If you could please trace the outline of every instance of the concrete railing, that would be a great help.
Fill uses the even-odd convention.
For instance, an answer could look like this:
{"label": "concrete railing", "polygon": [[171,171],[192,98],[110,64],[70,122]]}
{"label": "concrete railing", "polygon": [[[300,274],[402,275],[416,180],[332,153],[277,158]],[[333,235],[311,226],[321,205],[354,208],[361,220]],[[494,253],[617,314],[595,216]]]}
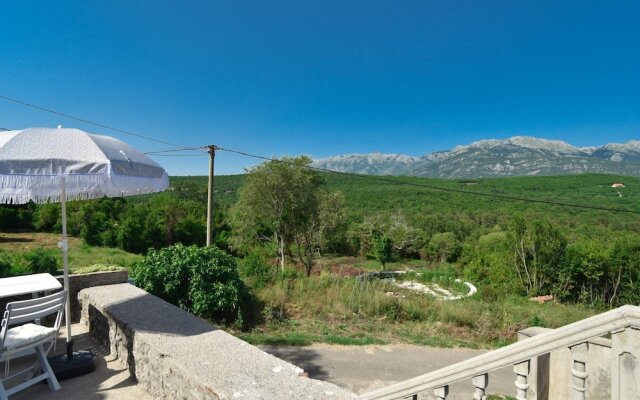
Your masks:
{"label": "concrete railing", "polygon": [[[570,347],[558,349],[546,354],[531,359],[529,376],[528,380],[529,386],[528,397],[532,400],[569,399],[573,398],[573,383],[571,369],[565,366],[572,365],[573,360]],[[585,384],[585,398],[594,400],[611,399],[611,351],[612,343],[611,339],[596,337],[587,341],[588,353],[588,362],[585,367],[588,374],[588,378]],[[548,328],[536,327],[530,327],[518,332],[518,342],[553,330]]]}
{"label": "concrete railing", "polygon": [[266,353],[198,318],[130,284],[120,284],[85,289],[80,292],[79,299],[82,306],[82,322],[88,324],[91,335],[103,343],[117,359],[123,363],[138,382],[154,399],[191,399],[195,400],[214,399],[356,399],[356,395],[330,383],[307,378],[302,369]]}
{"label": "concrete railing", "polygon": [[587,366],[589,362],[589,343],[591,339],[611,334],[610,398],[617,400],[640,399],[640,311],[640,307],[632,306],[624,306],[617,309],[553,330],[539,334],[513,344],[438,370],[364,394],[361,399],[402,399],[407,398],[418,399],[418,394],[431,390],[437,399],[445,400],[448,394],[450,384],[464,380],[471,380],[476,388],[474,398],[479,400],[485,399],[488,382],[488,373],[510,365],[514,365],[516,399],[521,400],[530,399],[530,377],[532,360],[559,349],[569,349],[571,356],[569,365],[561,366],[570,372],[573,399],[580,400],[585,399],[586,382],[589,377]]}

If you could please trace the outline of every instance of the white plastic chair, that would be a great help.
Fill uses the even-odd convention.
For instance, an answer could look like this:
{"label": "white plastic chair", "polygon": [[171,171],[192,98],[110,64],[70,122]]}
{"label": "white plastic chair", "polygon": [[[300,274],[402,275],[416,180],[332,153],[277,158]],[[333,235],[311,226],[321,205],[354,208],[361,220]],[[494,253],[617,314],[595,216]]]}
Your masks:
{"label": "white plastic chair", "polygon": [[[68,291],[64,290],[54,294],[35,299],[11,302],[7,304],[0,327],[0,362],[5,362],[5,375],[0,381],[0,400],[8,400],[8,397],[36,383],[46,379],[50,390],[55,391],[59,390],[60,386],[47,360],[47,354],[55,343],[64,314],[64,308],[68,295]],[[38,359],[32,367],[16,372],[8,376],[10,357],[34,350]],[[36,374],[40,369],[42,373],[8,389],[5,388],[3,382],[29,372]],[[43,326],[33,322],[55,313],[57,313],[53,327]],[[19,326],[11,327],[20,324]]]}

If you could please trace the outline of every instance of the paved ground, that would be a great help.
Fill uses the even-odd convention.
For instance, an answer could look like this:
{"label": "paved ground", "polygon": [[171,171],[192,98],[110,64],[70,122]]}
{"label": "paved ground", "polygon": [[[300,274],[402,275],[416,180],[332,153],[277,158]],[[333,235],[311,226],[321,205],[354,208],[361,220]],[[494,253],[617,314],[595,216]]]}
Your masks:
{"label": "paved ground", "polygon": [[[443,349],[418,346],[399,345],[383,346],[341,346],[315,345],[306,347],[276,346],[261,346],[263,350],[302,368],[313,378],[331,382],[359,394],[438,369],[443,367],[476,356],[483,351],[462,349]],[[117,361],[105,356],[106,351],[88,336],[82,326],[74,325],[73,329],[77,349],[91,348],[99,355],[96,372],[60,382],[63,389],[57,392],[50,392],[45,384],[37,384],[11,397],[12,400],[152,400],[152,398],[130,378],[128,370],[124,369]],[[490,392],[512,394],[514,390],[514,377],[511,367],[490,374]],[[473,398],[473,388],[470,381],[452,385],[448,399],[455,400]],[[64,337],[57,346],[58,352],[64,351]],[[12,369],[21,366],[15,360],[12,364]]]}
{"label": "paved ground", "polygon": [[[404,345],[368,346],[342,346],[314,345],[306,347],[274,346],[260,346],[267,352],[303,368],[311,378],[325,380],[360,394],[426,373],[473,357],[484,351],[463,349],[445,349]],[[513,369],[508,368],[489,374],[489,393],[513,394],[515,391]],[[473,399],[473,387],[470,381],[451,385],[449,399]]]}
{"label": "paved ground", "polygon": [[[131,379],[128,370],[123,368],[117,361],[105,356],[107,351],[90,338],[83,326],[78,324],[73,326],[76,349],[86,349],[91,348],[98,354],[96,371],[76,378],[60,381],[61,389],[56,392],[49,391],[47,385],[43,383],[36,384],[18,393],[9,399],[14,400],[107,400],[152,400],[152,398]],[[65,340],[62,336],[57,345],[57,353],[64,352],[65,346]],[[11,364],[13,370],[20,367],[22,363],[15,359]],[[1,369],[4,373],[4,364]],[[65,331],[63,326],[60,331]],[[21,360],[23,365],[26,360]]]}

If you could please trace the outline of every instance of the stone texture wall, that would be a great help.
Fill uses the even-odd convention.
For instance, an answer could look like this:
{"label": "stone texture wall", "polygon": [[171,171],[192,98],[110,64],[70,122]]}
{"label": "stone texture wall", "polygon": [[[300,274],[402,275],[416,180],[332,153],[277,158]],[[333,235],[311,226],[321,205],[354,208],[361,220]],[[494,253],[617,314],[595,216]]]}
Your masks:
{"label": "stone texture wall", "polygon": [[[70,289],[69,298],[71,302],[71,310],[72,320],[76,322],[80,321],[81,313],[80,305],[78,301],[78,294],[81,290],[92,287],[125,283],[128,281],[128,270],[122,270],[120,271],[109,271],[81,274],[72,274],[69,276],[70,284]],[[61,284],[64,285],[63,276],[56,277]]]}
{"label": "stone texture wall", "polygon": [[190,399],[199,400],[240,398],[251,399],[356,399],[356,395],[329,383],[307,378],[301,369],[264,352],[257,348],[176,307],[129,284],[121,284],[105,287],[94,287],[81,291],[79,297],[82,308],[82,322],[89,326],[91,334],[110,348],[111,352],[125,366],[148,393],[157,399]]}

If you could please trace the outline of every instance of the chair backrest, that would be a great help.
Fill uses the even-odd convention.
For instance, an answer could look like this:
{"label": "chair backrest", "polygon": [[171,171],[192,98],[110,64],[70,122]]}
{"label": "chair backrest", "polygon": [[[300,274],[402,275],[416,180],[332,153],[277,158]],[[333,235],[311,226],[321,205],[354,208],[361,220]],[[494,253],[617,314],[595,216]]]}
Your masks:
{"label": "chair backrest", "polygon": [[50,315],[57,313],[56,319],[54,325],[56,331],[60,327],[64,313],[64,308],[68,295],[68,290],[64,290],[47,296],[34,299],[11,302],[7,304],[0,327],[0,351],[2,350],[7,331],[10,326],[27,322],[32,322]]}

